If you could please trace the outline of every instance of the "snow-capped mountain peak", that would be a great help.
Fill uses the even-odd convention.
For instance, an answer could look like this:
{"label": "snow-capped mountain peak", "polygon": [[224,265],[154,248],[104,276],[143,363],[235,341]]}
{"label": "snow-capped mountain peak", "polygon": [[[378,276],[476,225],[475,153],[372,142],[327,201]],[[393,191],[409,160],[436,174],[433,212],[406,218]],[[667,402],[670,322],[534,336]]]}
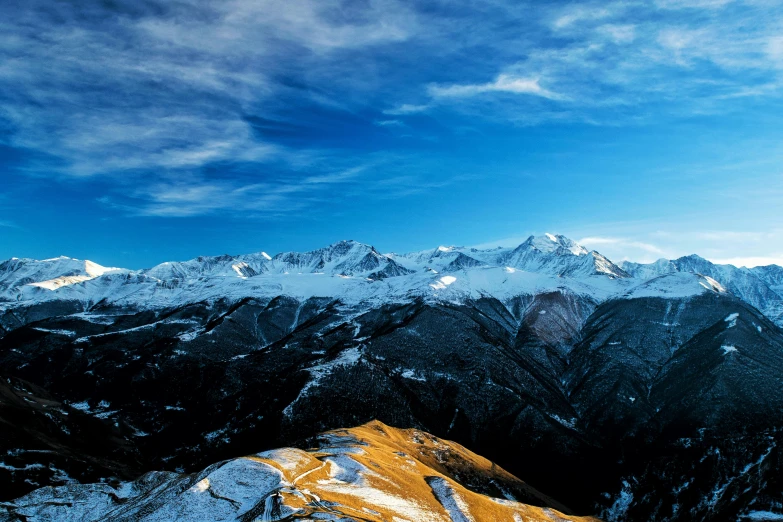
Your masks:
{"label": "snow-capped mountain peak", "polygon": [[64,256],[41,260],[13,258],[0,264],[0,292],[15,289],[20,289],[25,286],[51,290],[96,278],[110,273],[123,271],[122,269],[102,266],[89,260],[81,260]]}
{"label": "snow-capped mountain peak", "polygon": [[547,273],[562,276],[572,276],[607,275],[613,277],[629,277],[624,271],[598,252],[591,252],[571,239],[561,235],[554,235],[548,233],[542,236],[531,236],[524,242],[501,259],[508,266],[526,271]]}
{"label": "snow-capped mountain peak", "polygon": [[179,262],[165,262],[141,272],[145,275],[163,281],[189,279],[203,277],[238,277],[245,278],[254,276],[269,271],[269,261],[263,252],[259,254],[251,254],[240,256],[223,255],[217,256],[200,256],[192,260]]}
{"label": "snow-capped mountain peak", "polygon": [[542,236],[530,236],[521,246],[531,247],[547,253],[556,253],[560,255],[566,255],[569,253],[577,256],[586,255],[590,252],[585,248],[574,241],[562,235],[556,235],[547,233]]}
{"label": "snow-capped mountain peak", "polygon": [[273,257],[274,269],[279,273],[323,273],[332,275],[353,276],[364,276],[371,279],[380,279],[407,274],[408,270],[397,263],[392,257],[379,253],[373,246],[350,240],[342,240],[327,247],[304,253],[292,252],[281,253]]}

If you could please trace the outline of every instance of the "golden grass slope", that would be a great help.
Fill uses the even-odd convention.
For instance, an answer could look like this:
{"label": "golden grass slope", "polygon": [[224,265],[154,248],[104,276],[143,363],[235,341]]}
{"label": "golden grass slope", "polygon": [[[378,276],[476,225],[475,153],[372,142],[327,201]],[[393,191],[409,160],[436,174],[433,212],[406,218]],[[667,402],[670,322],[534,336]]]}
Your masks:
{"label": "golden grass slope", "polygon": [[[362,426],[321,434],[319,447],[308,450],[284,448],[216,464],[199,473],[190,475],[151,473],[135,482],[112,488],[107,485],[66,486],[59,488],[43,488],[2,507],[8,510],[6,520],[0,510],[0,521],[22,519],[31,522],[80,520],[145,521],[194,520],[204,521],[231,520],[243,522],[287,520],[327,520],[381,522],[446,522],[503,521],[514,522],[594,520],[565,514],[565,508],[492,463],[459,445],[414,429],[396,429],[374,421]],[[537,503],[546,507],[534,507],[516,499]]]}
{"label": "golden grass slope", "polygon": [[[358,520],[379,521],[509,521],[596,520],[565,515],[563,506],[540,493],[493,463],[453,442],[445,441],[419,430],[390,428],[377,420],[355,428],[328,432],[323,435],[321,447],[310,451],[284,450],[264,454],[268,464],[279,467],[283,461],[282,451],[298,460],[293,468],[278,467],[297,491],[305,491],[333,504],[326,508],[297,504],[294,493],[282,492],[283,504],[314,513],[330,512]],[[469,490],[460,483],[472,484],[474,488],[496,493],[505,499],[495,498]],[[529,499],[546,508],[530,506],[510,499]]]}

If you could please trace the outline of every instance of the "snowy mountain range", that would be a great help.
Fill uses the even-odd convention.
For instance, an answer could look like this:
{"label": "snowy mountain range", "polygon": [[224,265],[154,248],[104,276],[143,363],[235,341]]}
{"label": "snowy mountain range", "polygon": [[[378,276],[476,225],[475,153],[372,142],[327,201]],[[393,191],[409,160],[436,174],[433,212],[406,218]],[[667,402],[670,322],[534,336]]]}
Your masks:
{"label": "snowy mountain range", "polygon": [[[347,240],[312,252],[208,257],[162,264],[145,270],[110,268],[68,258],[42,260],[12,259],[0,264],[0,501],[25,498],[0,504],[12,521],[22,514],[43,521],[53,502],[78,505],[82,498],[114,510],[126,498],[131,520],[135,509],[179,509],[179,486],[211,475],[221,461],[284,446],[312,447],[308,441],[322,431],[361,425],[375,419],[392,426],[422,430],[464,444],[562,502],[558,510],[615,521],[765,520],[761,516],[783,517],[783,385],[783,268],[775,266],[747,269],[715,264],[695,256],[646,264],[616,263],[560,235],[532,236],[516,248],[481,249],[445,246],[419,252],[382,254],[371,246]],[[144,473],[163,470],[169,472],[161,482],[133,482]],[[483,482],[469,473],[457,482],[481,494]]]}
{"label": "snowy mountain range", "polygon": [[[55,301],[75,303],[74,311],[85,312],[97,304],[148,309],[157,309],[205,300],[286,295],[301,299],[329,296],[350,304],[396,302],[419,298],[448,301],[472,299],[487,295],[506,300],[519,296],[558,291],[590,296],[599,301],[623,295],[638,295],[642,290],[648,295],[696,294],[705,291],[728,291],[759,309],[779,325],[783,325],[783,268],[775,265],[748,269],[714,264],[695,255],[673,260],[662,260],[649,264],[625,262],[617,265],[596,251],[590,251],[562,235],[547,234],[543,236],[532,236],[516,248],[481,249],[443,246],[431,250],[402,254],[381,254],[374,247],[353,241],[343,241],[309,252],[286,252],[271,256],[264,252],[234,256],[199,257],[185,262],[166,262],[149,269],[135,270],[103,267],[92,262],[63,257],[45,260],[13,259],[0,263],[0,312]],[[693,274],[689,279],[668,277],[677,273]]]}

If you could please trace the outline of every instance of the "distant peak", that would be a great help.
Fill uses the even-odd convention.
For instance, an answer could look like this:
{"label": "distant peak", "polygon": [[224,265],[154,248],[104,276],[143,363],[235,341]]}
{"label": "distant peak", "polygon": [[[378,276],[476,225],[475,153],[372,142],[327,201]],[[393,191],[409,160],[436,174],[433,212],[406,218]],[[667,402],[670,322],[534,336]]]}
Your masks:
{"label": "distant peak", "polygon": [[585,255],[589,254],[589,251],[574,241],[562,235],[558,235],[546,233],[542,236],[531,236],[519,247],[534,248],[542,252],[549,253],[565,254],[567,252],[577,256]]}
{"label": "distant peak", "polygon": [[354,240],[348,239],[350,240],[341,240],[332,244],[327,247],[328,250],[337,251],[347,251],[356,247],[364,248],[369,249],[373,249],[372,245],[368,245]]}
{"label": "distant peak", "polygon": [[696,254],[691,254],[689,255],[683,256],[678,259],[682,260],[704,261],[708,262],[708,260]]}
{"label": "distant peak", "polygon": [[41,262],[47,262],[64,261],[68,260],[73,261],[78,261],[78,259],[69,257],[67,256],[62,255],[57,257],[41,260]]}

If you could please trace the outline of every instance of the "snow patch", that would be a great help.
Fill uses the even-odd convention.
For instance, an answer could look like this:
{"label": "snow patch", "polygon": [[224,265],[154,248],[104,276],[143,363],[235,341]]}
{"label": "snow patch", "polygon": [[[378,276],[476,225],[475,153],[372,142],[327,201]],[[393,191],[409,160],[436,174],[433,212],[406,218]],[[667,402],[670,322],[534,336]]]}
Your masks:
{"label": "snow patch", "polygon": [[720,347],[723,351],[724,355],[726,355],[732,352],[737,352],[738,350],[735,346],[731,345],[724,345]]}
{"label": "snow patch", "polygon": [[426,378],[421,376],[414,370],[410,369],[407,369],[400,374],[404,378],[418,381],[422,382],[426,382],[427,380]]}
{"label": "snow patch", "polygon": [[68,405],[71,407],[77,409],[81,411],[89,413],[91,410],[87,400],[76,403],[72,403]]}
{"label": "snow patch", "polygon": [[454,283],[458,279],[453,276],[443,276],[436,283],[429,285],[434,289],[444,289],[448,286]]}
{"label": "snow patch", "polygon": [[33,327],[33,329],[38,331],[62,335],[70,337],[75,337],[76,332],[70,330],[58,329],[49,329],[38,327]]}
{"label": "snow patch", "polygon": [[713,290],[720,293],[726,293],[727,291],[719,282],[712,278],[708,276],[704,276],[700,276],[709,284],[709,287],[703,283],[699,283],[709,290]]}
{"label": "snow patch", "polygon": [[467,504],[447,480],[441,477],[427,477],[426,480],[430,486],[436,498],[446,510],[451,518],[452,522],[475,522],[469,511]]}
{"label": "snow patch", "polygon": [[783,520],[783,514],[771,512],[772,511],[754,511],[746,514],[742,516],[743,519],[748,520],[773,521],[771,520]]}
{"label": "snow patch", "polygon": [[210,483],[209,478],[204,478],[193,486],[190,489],[191,492],[203,492],[208,490],[210,486]]}
{"label": "snow patch", "polygon": [[728,328],[732,328],[736,326],[737,320],[739,316],[739,313],[732,313],[724,319],[724,322],[729,323],[727,327]]}
{"label": "snow patch", "polygon": [[622,482],[623,486],[621,491],[610,508],[604,512],[602,518],[603,518],[610,522],[618,522],[626,519],[626,514],[634,499],[629,482],[623,480]]}
{"label": "snow patch", "polygon": [[556,421],[562,425],[571,429],[574,429],[576,424],[576,419],[573,418],[569,420],[561,418],[561,417],[555,414],[553,414],[549,417]]}
{"label": "snow patch", "polygon": [[237,273],[238,277],[245,279],[247,278],[243,270],[249,268],[249,264],[243,262],[236,264],[232,265],[232,269]]}

